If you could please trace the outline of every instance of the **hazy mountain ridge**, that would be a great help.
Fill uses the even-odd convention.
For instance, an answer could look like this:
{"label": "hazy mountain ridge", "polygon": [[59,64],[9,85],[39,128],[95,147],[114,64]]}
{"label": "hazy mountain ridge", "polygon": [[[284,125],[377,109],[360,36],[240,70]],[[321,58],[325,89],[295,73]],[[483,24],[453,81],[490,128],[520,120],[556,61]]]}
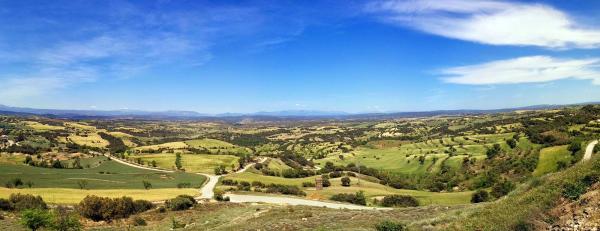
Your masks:
{"label": "hazy mountain ridge", "polygon": [[264,120],[283,120],[290,119],[294,120],[327,119],[382,119],[416,117],[423,117],[447,115],[483,114],[515,111],[520,110],[531,110],[554,109],[568,106],[572,106],[588,104],[598,104],[598,102],[557,105],[536,105],[521,107],[497,109],[467,109],[400,112],[360,113],[349,113],[341,111],[297,110],[269,111],[264,111],[252,113],[227,113],[213,114],[201,113],[193,111],[180,111],[176,110],[160,111],[128,110],[130,109],[116,110],[81,110],[59,109],[42,109],[22,107],[16,107],[0,105],[0,114],[7,115],[15,115],[30,116],[34,115],[80,119],[90,119],[94,118],[105,119],[117,118],[124,119],[199,119],[232,121],[251,120],[263,121]]}

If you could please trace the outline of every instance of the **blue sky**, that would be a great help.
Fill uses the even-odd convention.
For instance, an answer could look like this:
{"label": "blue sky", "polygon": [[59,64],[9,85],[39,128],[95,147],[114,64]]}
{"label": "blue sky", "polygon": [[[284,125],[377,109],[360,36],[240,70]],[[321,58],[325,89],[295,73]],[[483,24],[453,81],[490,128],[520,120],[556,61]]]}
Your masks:
{"label": "blue sky", "polygon": [[108,110],[115,109],[167,110],[190,110],[207,113],[295,110],[315,110],[361,112],[415,111],[445,109],[487,109],[540,104],[559,104],[600,101],[600,1],[512,1],[432,0],[410,1],[387,0],[375,1],[76,1],[0,1],[0,104],[43,108]]}

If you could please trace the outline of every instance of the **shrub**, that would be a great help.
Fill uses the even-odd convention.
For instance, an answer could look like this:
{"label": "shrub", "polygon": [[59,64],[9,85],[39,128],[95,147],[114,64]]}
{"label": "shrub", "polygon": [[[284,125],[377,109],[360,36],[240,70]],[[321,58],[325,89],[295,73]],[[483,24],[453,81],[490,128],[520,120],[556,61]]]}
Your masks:
{"label": "shrub", "polygon": [[302,185],[302,187],[315,187],[315,183],[311,182],[303,182]]}
{"label": "shrub", "polygon": [[152,184],[150,182],[146,181],[142,181],[143,185],[143,187],[147,190],[151,188],[152,188]]}
{"label": "shrub", "polygon": [[98,221],[102,220],[109,221],[116,218],[127,218],[130,216],[147,208],[149,202],[140,200],[134,202],[132,198],[126,197],[112,199],[107,197],[100,197],[92,195],[88,195],[78,204],[78,210],[81,216],[88,218],[94,221]]}
{"label": "shrub", "polygon": [[342,185],[342,186],[347,187],[349,187],[351,182],[351,179],[348,177],[344,177],[341,179]]}
{"label": "shrub", "polygon": [[514,226],[513,230],[516,231],[531,231],[535,230],[535,228],[533,224],[524,221],[520,221]]}
{"label": "shrub", "polygon": [[177,188],[189,188],[191,187],[191,183],[187,182],[183,183],[179,183],[177,184]]}
{"label": "shrub", "polygon": [[270,184],[267,188],[266,192],[269,193],[279,193],[289,195],[295,195],[304,196],[307,194],[301,190],[296,186],[287,185],[275,184]]}
{"label": "shrub", "polygon": [[78,210],[81,216],[93,220],[93,221],[108,220],[112,218],[112,199],[104,197],[100,197],[93,195],[87,195],[78,205]]}
{"label": "shrub", "polygon": [[376,225],[375,228],[378,231],[402,231],[407,230],[405,224],[395,222],[387,220],[382,222],[381,222]]}
{"label": "shrub", "polygon": [[229,201],[229,198],[228,197],[224,197],[224,191],[220,190],[215,190],[214,195],[214,199],[218,201]]}
{"label": "shrub", "polygon": [[489,200],[489,194],[487,191],[483,190],[479,190],[475,192],[474,192],[472,196],[471,201],[472,203],[476,203],[485,202]]}
{"label": "shrub", "polygon": [[254,187],[262,188],[265,187],[265,184],[259,181],[254,181],[250,184]]}
{"label": "shrub", "polygon": [[238,182],[230,179],[225,179],[220,182],[224,185],[233,186],[234,186],[238,184]]}
{"label": "shrub", "polygon": [[79,220],[79,218],[76,214],[66,211],[68,210],[64,207],[60,206],[55,209],[53,214],[52,215],[52,222],[51,226],[53,230],[61,231],[80,230],[82,229],[82,225]]}
{"label": "shrub", "polygon": [[353,172],[347,172],[346,174],[347,176],[356,177],[356,174]]}
{"label": "shrub", "polygon": [[412,196],[400,195],[391,195],[389,196],[385,196],[381,201],[381,205],[387,207],[414,207],[419,206],[419,202],[413,197]]}
{"label": "shrub", "polygon": [[136,200],[133,202],[135,214],[136,213],[140,213],[151,209],[154,208],[154,204],[152,202],[145,200]]}
{"label": "shrub", "polygon": [[173,211],[176,211],[185,210],[195,205],[196,203],[195,199],[193,197],[186,195],[180,195],[175,198],[166,201],[165,204],[166,207]]}
{"label": "shrub", "polygon": [[18,187],[19,187],[23,185],[23,181],[19,178],[16,178],[12,179],[10,183],[13,185],[11,186]]}
{"label": "shrub", "polygon": [[563,186],[563,190],[562,195],[566,198],[573,200],[575,200],[579,198],[579,196],[586,192],[587,187],[584,183],[578,182],[574,183],[567,183]]}
{"label": "shrub", "polygon": [[34,231],[40,228],[44,227],[48,227],[51,223],[51,217],[50,213],[46,211],[41,209],[36,208],[34,209],[28,209],[24,210],[21,214],[21,219],[20,221],[22,225]]}
{"label": "shrub", "polygon": [[363,191],[359,191],[354,194],[350,194],[344,193],[334,195],[329,199],[336,201],[346,202],[354,204],[362,205],[366,205],[366,199]]}
{"label": "shrub", "polygon": [[0,210],[6,211],[10,211],[13,210],[13,207],[10,201],[6,199],[0,198]]}
{"label": "shrub", "polygon": [[12,194],[9,196],[9,200],[12,205],[13,209],[20,211],[22,210],[31,209],[43,209],[43,210],[47,209],[47,205],[46,204],[40,196],[35,196],[28,194],[21,194],[17,193],[19,194]]}
{"label": "shrub", "polygon": [[332,178],[337,178],[342,176],[342,172],[338,171],[334,171],[334,172],[329,173],[329,177]]}
{"label": "shrub", "polygon": [[134,226],[146,226],[147,224],[147,223],[143,218],[139,217],[134,217],[132,222]]}
{"label": "shrub", "polygon": [[511,181],[504,180],[504,181],[494,184],[491,191],[491,195],[497,198],[499,198],[503,196],[508,194],[510,191],[514,190],[515,186],[514,183],[510,182]]}

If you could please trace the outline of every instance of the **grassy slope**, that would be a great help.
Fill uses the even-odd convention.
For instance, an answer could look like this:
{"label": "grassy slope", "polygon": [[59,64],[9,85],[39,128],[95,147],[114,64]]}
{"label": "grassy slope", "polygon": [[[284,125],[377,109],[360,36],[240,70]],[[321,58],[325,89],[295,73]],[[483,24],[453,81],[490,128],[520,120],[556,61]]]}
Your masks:
{"label": "grassy slope", "polygon": [[541,149],[539,156],[539,160],[538,165],[535,170],[533,174],[535,176],[540,176],[557,170],[557,163],[560,161],[564,161],[570,163],[571,158],[572,158],[571,154],[567,149],[567,145],[561,145],[563,146],[558,146],[545,148]]}
{"label": "grassy slope", "polygon": [[507,198],[478,207],[464,211],[461,219],[454,221],[450,226],[442,229],[469,230],[512,230],[517,222],[523,221],[544,220],[543,212],[553,207],[556,203],[560,201],[562,191],[566,183],[580,181],[585,175],[600,172],[600,159],[596,157],[585,163],[579,163],[572,167],[557,173],[546,175],[538,179],[533,179],[526,184],[520,186],[517,190],[510,194]]}
{"label": "grassy slope", "polygon": [[[24,182],[32,181],[34,188],[64,188],[79,189],[78,180],[86,180],[88,183],[87,187],[90,189],[143,189],[142,181],[147,181],[151,183],[154,188],[176,188],[178,183],[187,182],[191,183],[194,187],[198,187],[203,184],[205,177],[196,174],[186,173],[162,173],[154,171],[139,169],[120,164],[113,161],[104,161],[100,166],[88,169],[58,169],[34,167],[21,164],[0,163],[0,182],[3,184],[15,178],[19,178]],[[112,174],[100,174],[100,172],[109,172]]]}
{"label": "grassy slope", "polygon": [[[218,155],[196,154],[181,154],[182,158],[182,164],[184,169],[189,172],[214,173],[214,168],[220,165],[224,165],[230,170],[233,163],[237,168],[238,162],[238,157],[231,155]],[[175,160],[176,154],[170,153],[164,153],[162,154],[157,154],[137,155],[134,157],[140,157],[146,162],[156,161],[158,166],[162,168],[169,169],[173,169],[175,165]]]}

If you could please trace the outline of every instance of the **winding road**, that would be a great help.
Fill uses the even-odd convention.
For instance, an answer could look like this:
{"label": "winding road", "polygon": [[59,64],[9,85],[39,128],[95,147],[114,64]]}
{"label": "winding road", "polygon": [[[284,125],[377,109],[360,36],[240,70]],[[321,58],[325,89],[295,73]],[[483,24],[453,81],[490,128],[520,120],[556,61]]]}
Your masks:
{"label": "winding road", "polygon": [[[379,208],[364,206],[320,201],[296,198],[277,196],[242,195],[229,193],[225,195],[230,198],[230,202],[242,203],[249,202],[278,204],[299,205],[323,207],[338,209],[365,210],[388,210],[391,208]],[[207,181],[200,189],[201,194],[197,199],[211,200],[214,195],[214,189],[222,175],[213,175],[201,173],[195,173],[207,177]],[[176,171],[154,168],[131,163],[108,155],[104,155],[115,161],[133,167],[141,169],[150,170],[168,173],[173,173]],[[252,163],[235,172],[240,173],[245,171],[256,164]],[[264,163],[268,158],[262,158],[256,163]]]}
{"label": "winding road", "polygon": [[590,159],[591,159],[595,145],[599,144],[598,143],[598,140],[594,140],[587,145],[585,153],[582,159],[582,162],[584,162]]}

